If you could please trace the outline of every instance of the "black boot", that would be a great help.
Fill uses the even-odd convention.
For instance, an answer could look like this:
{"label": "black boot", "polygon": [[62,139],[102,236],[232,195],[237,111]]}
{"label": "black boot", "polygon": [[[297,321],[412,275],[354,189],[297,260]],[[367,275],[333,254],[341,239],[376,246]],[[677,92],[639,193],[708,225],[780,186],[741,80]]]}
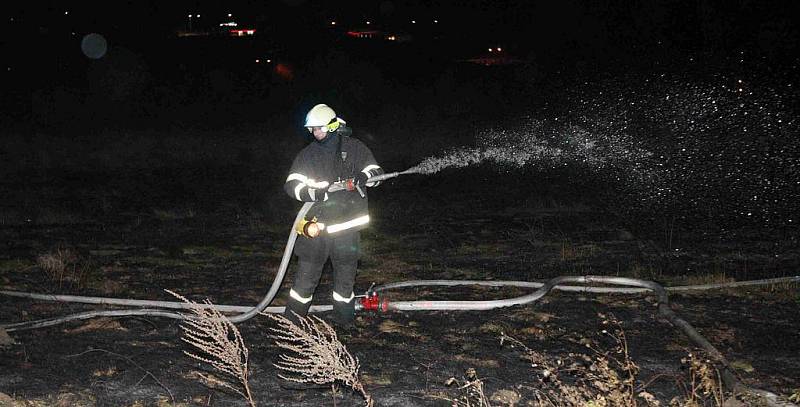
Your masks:
{"label": "black boot", "polygon": [[354,311],[355,301],[356,300],[352,299],[348,302],[334,301],[333,307],[334,309],[334,322],[338,327],[346,329],[350,329],[354,327],[354,320],[355,316]]}
{"label": "black boot", "polygon": [[283,316],[290,320],[293,324],[300,326],[300,319],[306,316],[311,305],[311,301],[303,303],[292,298],[289,298]]}

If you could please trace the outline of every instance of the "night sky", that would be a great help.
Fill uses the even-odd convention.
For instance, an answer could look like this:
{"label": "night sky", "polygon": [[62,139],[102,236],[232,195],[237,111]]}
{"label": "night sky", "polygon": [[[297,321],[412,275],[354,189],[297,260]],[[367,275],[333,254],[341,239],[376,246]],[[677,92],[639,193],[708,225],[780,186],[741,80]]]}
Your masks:
{"label": "night sky", "polygon": [[[34,92],[106,92],[96,89],[101,76],[117,84],[122,81],[96,72],[125,71],[125,79],[153,90],[153,86],[198,86],[191,77],[217,71],[243,78],[272,82],[276,76],[303,85],[305,68],[317,64],[332,50],[346,49],[348,64],[361,61],[376,67],[384,78],[427,87],[449,62],[474,58],[500,46],[510,58],[536,70],[538,77],[561,79],[565,73],[578,73],[587,79],[600,74],[648,70],[657,65],[679,65],[693,58],[714,63],[743,56],[762,67],[796,65],[798,52],[798,20],[791,1],[687,1],[665,0],[629,1],[416,1],[331,1],[276,0],[225,2],[187,1],[162,2],[154,1],[96,2],[39,1],[16,6],[4,4],[3,39],[3,117],[15,124],[35,122],[30,101]],[[387,33],[408,34],[414,41],[393,47],[384,41],[373,41],[367,47],[357,48],[346,37],[347,30],[372,27]],[[220,22],[236,21],[240,27],[254,28],[258,34],[248,39],[178,38],[181,31],[220,31]],[[108,54],[95,59],[80,48],[89,33],[97,33],[106,41]],[[268,70],[254,61],[272,63]],[[137,95],[136,103],[150,103]]]}
{"label": "night sky", "polygon": [[274,1],[211,2],[191,1],[64,2],[60,1],[36,2],[22,6],[3,6],[8,17],[4,23],[4,45],[15,57],[26,51],[35,53],[31,46],[43,47],[54,46],[66,35],[99,32],[113,41],[144,44],[159,42],[189,25],[188,14],[201,15],[194,19],[194,28],[214,26],[230,14],[241,23],[259,28],[277,40],[295,39],[313,43],[326,35],[326,24],[333,20],[346,27],[363,26],[367,20],[377,27],[420,32],[433,32],[449,39],[449,47],[468,48],[467,43],[477,50],[493,44],[511,47],[521,54],[567,53],[580,58],[607,55],[640,56],[665,48],[689,52],[723,52],[745,49],[781,58],[796,54],[798,31],[791,1],[686,1],[664,0],[642,1],[469,1],[355,1],[341,2],[290,0]]}

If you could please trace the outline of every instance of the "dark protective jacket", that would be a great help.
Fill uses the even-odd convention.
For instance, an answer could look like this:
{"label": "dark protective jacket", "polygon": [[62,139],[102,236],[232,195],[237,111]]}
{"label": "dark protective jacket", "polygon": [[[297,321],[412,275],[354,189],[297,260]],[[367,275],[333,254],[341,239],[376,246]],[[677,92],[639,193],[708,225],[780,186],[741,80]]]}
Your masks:
{"label": "dark protective jacket", "polygon": [[[305,218],[310,219],[316,217],[318,222],[325,225],[325,231],[331,235],[341,231],[353,231],[363,229],[369,223],[367,189],[361,188],[365,194],[363,198],[357,190],[350,191],[344,190],[332,192],[325,192],[325,187],[338,181],[353,178],[361,171],[370,178],[384,172],[378,164],[369,148],[356,138],[341,135],[333,132],[320,142],[314,141],[298,153],[292,165],[284,186],[286,193],[293,198],[303,202],[317,202],[311,209]],[[379,183],[367,183],[371,188]]]}

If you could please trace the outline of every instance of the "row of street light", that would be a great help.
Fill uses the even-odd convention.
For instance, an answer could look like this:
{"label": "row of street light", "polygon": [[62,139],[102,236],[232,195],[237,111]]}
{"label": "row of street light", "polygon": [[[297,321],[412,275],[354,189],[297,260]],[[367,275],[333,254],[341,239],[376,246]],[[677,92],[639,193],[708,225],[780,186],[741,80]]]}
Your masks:
{"label": "row of street light", "polygon": [[[330,20],[330,25],[334,26],[337,25],[337,21],[333,20],[331,22]],[[372,21],[370,20],[366,20],[365,23],[367,25],[371,25],[372,23]],[[438,24],[439,22],[439,20],[438,19],[434,19],[433,22],[433,24]],[[410,20],[410,23],[413,24],[417,24],[417,20]]]}
{"label": "row of street light", "polygon": [[[193,27],[194,20],[201,18],[201,14],[190,13],[187,15],[188,21],[188,26],[190,32]],[[329,22],[331,26],[335,26],[338,24],[336,20],[333,20]],[[417,24],[419,20],[413,19],[409,21],[412,24]],[[436,24],[440,23],[438,19],[433,19],[431,23]],[[365,23],[367,25],[372,25],[372,20],[366,20]],[[232,13],[227,13],[228,19],[233,17]],[[233,24],[228,23],[224,23],[220,25],[228,26]]]}
{"label": "row of street light", "polygon": [[[188,27],[190,32],[192,29],[193,20],[201,18],[201,14],[197,14],[189,13],[188,16]],[[232,13],[227,13],[227,18],[232,18]]]}

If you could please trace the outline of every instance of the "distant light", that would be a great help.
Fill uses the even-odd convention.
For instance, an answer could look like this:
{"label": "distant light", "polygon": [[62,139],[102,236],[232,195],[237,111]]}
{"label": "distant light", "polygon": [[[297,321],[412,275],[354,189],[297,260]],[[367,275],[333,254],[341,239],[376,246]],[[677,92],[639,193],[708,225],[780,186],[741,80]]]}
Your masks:
{"label": "distant light", "polygon": [[14,18],[12,16],[10,19],[10,22],[14,22]]}
{"label": "distant light", "polygon": [[436,20],[435,18],[434,23],[438,23],[439,22],[437,18]]}
{"label": "distant light", "polygon": [[69,11],[65,11],[64,14],[64,15],[68,15],[69,13]]}
{"label": "distant light", "polygon": [[232,17],[232,14],[230,13],[227,14],[228,17]]}
{"label": "distant light", "polygon": [[255,29],[231,29],[233,30],[229,30],[230,35],[237,36],[254,35],[256,31]]}
{"label": "distant light", "polygon": [[201,16],[202,15],[198,14],[197,13],[196,18],[200,18]]}
{"label": "distant light", "polygon": [[260,59],[256,59],[255,62],[256,63],[260,63]]}
{"label": "distant light", "polygon": [[413,24],[416,24],[416,20],[411,20],[412,25]]}
{"label": "distant light", "polygon": [[488,48],[489,53],[490,52],[493,52],[493,48]]}
{"label": "distant light", "polygon": [[370,21],[366,21],[366,24],[369,25],[372,23]]}
{"label": "distant light", "polygon": [[331,24],[332,25],[336,25],[337,24],[336,21],[331,21],[330,25]]}
{"label": "distant light", "polygon": [[272,62],[271,59],[267,59],[266,61],[267,63],[271,63]]}
{"label": "distant light", "polygon": [[188,18],[192,18],[193,16],[194,15],[190,14],[189,13]]}
{"label": "distant light", "polygon": [[498,47],[497,50],[498,52],[502,52],[502,48]]}

